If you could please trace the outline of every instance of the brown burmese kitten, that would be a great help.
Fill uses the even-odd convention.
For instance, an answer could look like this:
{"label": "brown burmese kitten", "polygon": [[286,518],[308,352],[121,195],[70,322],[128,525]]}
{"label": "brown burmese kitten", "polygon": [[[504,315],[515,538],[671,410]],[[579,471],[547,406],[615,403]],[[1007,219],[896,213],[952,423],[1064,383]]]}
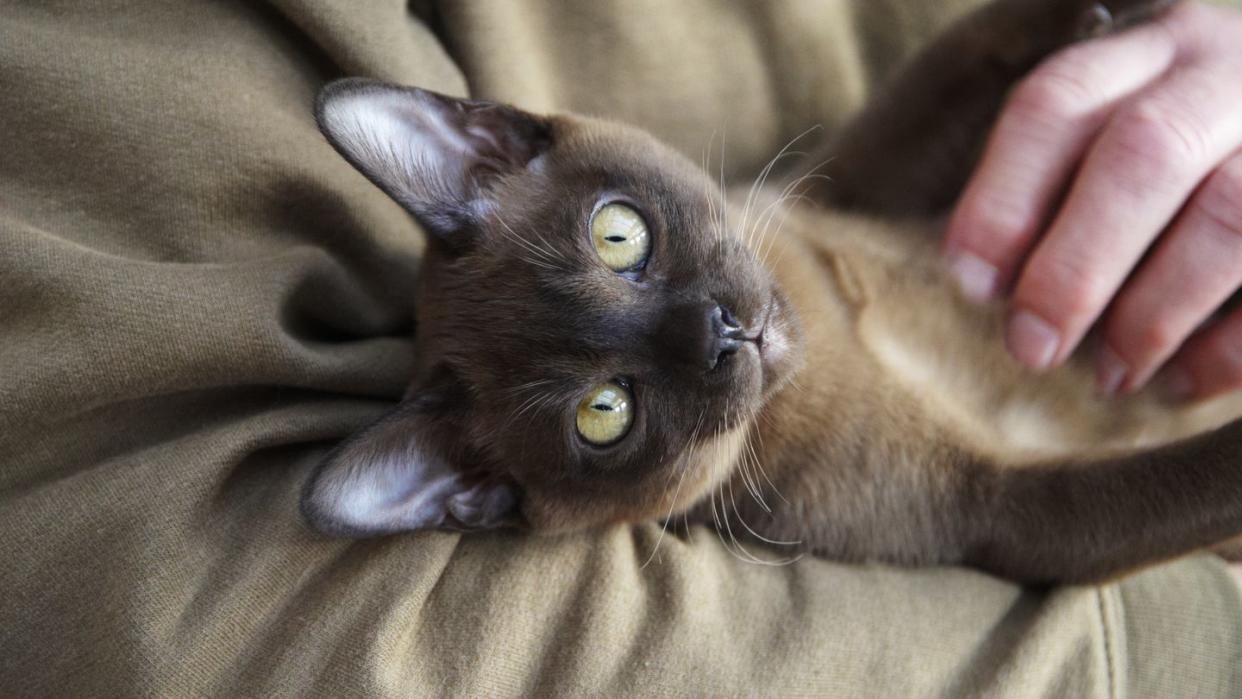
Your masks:
{"label": "brown burmese kitten", "polygon": [[[837,141],[824,146],[833,180],[797,179],[781,193],[761,188],[726,200],[703,170],[639,130],[579,116],[535,116],[509,107],[361,80],[340,81],[323,89],[316,111],[322,130],[344,156],[416,217],[430,234],[418,298],[417,372],[405,399],[391,414],[338,446],[307,484],[302,511],[321,530],[358,537],[425,528],[476,529],[515,525],[546,532],[684,516],[716,526],[740,549],[739,537],[839,559],[916,564],[965,564],[1029,582],[1093,580],[1218,543],[1242,531],[1242,400],[1236,396],[1190,407],[1165,406],[1149,393],[1115,401],[1098,398],[1084,361],[1038,378],[1024,371],[1003,351],[1000,308],[979,308],[962,300],[937,259],[935,218],[955,197],[1009,86],[1045,55],[1079,38],[1144,20],[1170,3],[1156,0],[1003,0],[978,11],[929,48]],[[788,201],[798,182],[810,186],[822,207]]]}

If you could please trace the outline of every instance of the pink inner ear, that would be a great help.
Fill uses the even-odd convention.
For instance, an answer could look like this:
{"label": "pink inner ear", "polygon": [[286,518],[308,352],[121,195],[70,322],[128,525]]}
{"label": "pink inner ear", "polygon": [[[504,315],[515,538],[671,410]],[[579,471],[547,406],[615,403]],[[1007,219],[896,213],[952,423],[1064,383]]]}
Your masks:
{"label": "pink inner ear", "polygon": [[426,446],[438,434],[434,417],[407,404],[347,441],[327,458],[307,487],[302,510],[313,525],[326,532],[350,535],[374,535],[430,528],[463,529],[491,528],[514,523],[517,501],[513,488],[497,481],[466,482],[455,467],[440,455],[440,450]]}
{"label": "pink inner ear", "polygon": [[450,468],[435,465],[421,455],[411,454],[412,459],[373,465],[352,479],[352,487],[346,487],[342,492],[339,505],[342,518],[360,528],[394,531],[439,527],[445,520],[447,501],[463,488],[459,478]]}
{"label": "pink inner ear", "polygon": [[316,108],[319,125],[332,144],[354,165],[434,232],[450,235],[465,224],[487,194],[482,180],[491,173],[520,169],[537,154],[549,148],[550,132],[545,120],[503,105],[457,99],[423,90],[365,80],[352,79],[334,82],[322,91]]}
{"label": "pink inner ear", "polygon": [[325,462],[307,494],[305,511],[314,524],[326,531],[366,534],[378,534],[439,527],[445,522],[449,499],[463,491],[464,486],[456,472],[441,460],[418,449],[413,435],[405,435],[405,443],[390,451],[383,447],[391,445],[390,435],[376,433],[384,431],[382,423],[357,436]]}

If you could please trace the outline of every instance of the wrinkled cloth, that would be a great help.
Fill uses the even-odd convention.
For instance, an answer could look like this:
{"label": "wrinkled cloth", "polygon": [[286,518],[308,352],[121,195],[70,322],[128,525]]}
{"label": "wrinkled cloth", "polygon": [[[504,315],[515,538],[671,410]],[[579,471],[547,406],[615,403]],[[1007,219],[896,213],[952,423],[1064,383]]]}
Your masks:
{"label": "wrinkled cloth", "polygon": [[415,534],[368,541],[336,540],[310,532],[297,516],[298,490],[331,445],[393,406],[412,371],[412,296],[423,242],[419,227],[332,151],[313,126],[311,100],[325,80],[364,75],[544,110],[575,110],[643,125],[695,159],[724,142],[727,175],[750,177],[790,139],[816,123],[833,130],[903,58],[972,2],[800,0],[730,4],[705,0],[457,1],[82,2],[0,1],[0,685],[9,696],[369,695],[962,696],[1242,696],[1242,603],[1219,560],[1196,557],[1103,586],[1028,591],[965,569],[901,570],[807,559],[779,568],[743,563],[707,529],[663,536],[653,523],[568,536]]}

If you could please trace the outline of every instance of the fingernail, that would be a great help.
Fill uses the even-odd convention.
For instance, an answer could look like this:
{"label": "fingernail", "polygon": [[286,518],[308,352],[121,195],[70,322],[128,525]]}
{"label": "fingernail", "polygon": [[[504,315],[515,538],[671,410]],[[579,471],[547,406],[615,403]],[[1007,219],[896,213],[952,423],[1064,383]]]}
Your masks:
{"label": "fingernail", "polygon": [[1128,366],[1111,348],[1105,346],[1100,349],[1098,358],[1096,379],[1100,391],[1108,396],[1116,396],[1128,377],[1130,370]]}
{"label": "fingernail", "polygon": [[1053,326],[1038,316],[1028,311],[1022,310],[1014,314],[1008,325],[1006,340],[1010,352],[1020,362],[1034,369],[1042,371],[1050,367],[1058,351],[1061,340],[1059,333]]}
{"label": "fingernail", "polygon": [[963,294],[972,301],[979,302],[990,300],[996,296],[998,273],[996,268],[973,254],[964,252],[950,253],[949,260],[950,270],[957,282]]}
{"label": "fingernail", "polygon": [[1178,367],[1165,371],[1162,381],[1164,392],[1175,401],[1183,401],[1190,398],[1196,392],[1196,384],[1190,373]]}

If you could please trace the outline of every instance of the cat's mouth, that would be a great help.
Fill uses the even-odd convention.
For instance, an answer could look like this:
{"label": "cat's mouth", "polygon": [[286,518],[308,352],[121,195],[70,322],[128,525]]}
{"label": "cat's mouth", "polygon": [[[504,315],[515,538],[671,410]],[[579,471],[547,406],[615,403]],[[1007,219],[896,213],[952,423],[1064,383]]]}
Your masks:
{"label": "cat's mouth", "polygon": [[796,363],[796,350],[800,335],[792,310],[787,299],[777,291],[771,298],[754,339],[763,380],[764,392],[768,393],[780,387],[790,375]]}
{"label": "cat's mouth", "polygon": [[764,355],[768,331],[777,304],[775,296],[768,303],[762,320],[759,325],[759,329],[755,332],[753,336],[746,339],[755,343],[759,352],[761,357]]}

